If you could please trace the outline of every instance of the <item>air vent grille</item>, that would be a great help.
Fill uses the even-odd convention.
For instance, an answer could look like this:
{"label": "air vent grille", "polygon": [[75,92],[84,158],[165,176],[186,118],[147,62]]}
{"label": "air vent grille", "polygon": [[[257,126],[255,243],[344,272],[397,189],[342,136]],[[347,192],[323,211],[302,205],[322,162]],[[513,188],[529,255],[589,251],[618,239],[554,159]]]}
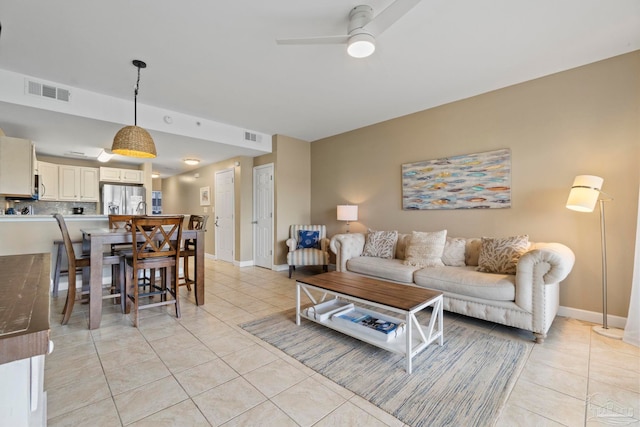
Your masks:
{"label": "air vent grille", "polygon": [[261,135],[259,135],[255,133],[247,131],[245,131],[244,134],[244,139],[245,141],[254,142],[261,142]]}
{"label": "air vent grille", "polygon": [[61,101],[65,102],[69,102],[70,98],[70,91],[66,89],[49,85],[26,79],[26,83],[25,88],[27,93],[32,95],[44,97]]}

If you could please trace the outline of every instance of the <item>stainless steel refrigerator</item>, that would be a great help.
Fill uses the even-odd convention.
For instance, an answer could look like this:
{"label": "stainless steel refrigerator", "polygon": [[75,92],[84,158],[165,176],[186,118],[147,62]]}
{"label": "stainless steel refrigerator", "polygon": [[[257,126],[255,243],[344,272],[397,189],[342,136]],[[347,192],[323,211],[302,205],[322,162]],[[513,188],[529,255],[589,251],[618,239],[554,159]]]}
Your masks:
{"label": "stainless steel refrigerator", "polygon": [[145,187],[139,186],[132,186],[105,184],[102,188],[102,203],[104,215],[115,214],[128,215],[147,214]]}

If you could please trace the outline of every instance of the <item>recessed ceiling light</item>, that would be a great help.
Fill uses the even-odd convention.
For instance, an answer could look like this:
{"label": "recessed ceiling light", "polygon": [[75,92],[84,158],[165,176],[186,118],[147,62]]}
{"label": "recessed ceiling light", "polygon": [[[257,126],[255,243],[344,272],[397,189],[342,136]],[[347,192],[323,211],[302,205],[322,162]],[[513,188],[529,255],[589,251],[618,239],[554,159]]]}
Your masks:
{"label": "recessed ceiling light", "polygon": [[192,158],[186,158],[188,159],[184,159],[184,163],[186,163],[188,165],[196,165],[200,163],[200,160]]}

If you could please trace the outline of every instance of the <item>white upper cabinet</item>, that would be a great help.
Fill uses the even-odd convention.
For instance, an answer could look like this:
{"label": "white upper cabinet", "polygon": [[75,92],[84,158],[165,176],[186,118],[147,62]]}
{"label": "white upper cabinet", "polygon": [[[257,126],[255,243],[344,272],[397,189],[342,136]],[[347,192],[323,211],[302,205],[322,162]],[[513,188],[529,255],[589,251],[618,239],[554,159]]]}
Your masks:
{"label": "white upper cabinet", "polygon": [[97,168],[82,167],[65,165],[59,165],[59,200],[66,201],[99,202],[99,185],[98,176],[99,172]]}
{"label": "white upper cabinet", "polygon": [[135,184],[144,184],[143,171],[139,170],[127,169],[112,168],[106,167],[100,167],[100,182],[115,182]]}
{"label": "white upper cabinet", "polygon": [[59,165],[40,161],[38,162],[39,190],[39,200],[58,200],[59,194],[58,188],[59,182]]}
{"label": "white upper cabinet", "polygon": [[24,139],[0,136],[0,194],[25,197],[31,197],[34,193],[34,178],[35,174],[34,153],[34,147],[31,141]]}

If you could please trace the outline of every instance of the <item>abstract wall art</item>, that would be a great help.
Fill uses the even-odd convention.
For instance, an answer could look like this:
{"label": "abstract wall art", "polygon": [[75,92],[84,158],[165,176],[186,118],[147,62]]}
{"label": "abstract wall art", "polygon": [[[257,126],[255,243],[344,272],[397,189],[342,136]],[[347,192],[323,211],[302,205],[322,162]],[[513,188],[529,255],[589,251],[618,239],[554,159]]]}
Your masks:
{"label": "abstract wall art", "polygon": [[507,208],[511,206],[511,154],[509,149],[502,149],[493,151],[449,157],[412,163],[402,164],[402,184],[403,188],[402,201],[403,210]]}

